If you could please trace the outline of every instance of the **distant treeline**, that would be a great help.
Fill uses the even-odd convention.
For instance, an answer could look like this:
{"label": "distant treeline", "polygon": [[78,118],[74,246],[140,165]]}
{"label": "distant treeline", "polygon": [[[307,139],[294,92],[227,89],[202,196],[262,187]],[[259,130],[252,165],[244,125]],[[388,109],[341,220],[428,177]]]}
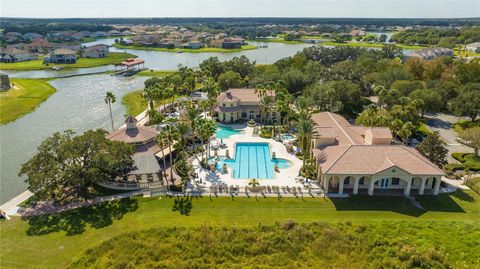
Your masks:
{"label": "distant treeline", "polygon": [[42,20],[30,20],[26,21],[22,19],[18,21],[15,19],[2,19],[0,28],[4,29],[4,33],[11,32],[18,32],[23,34],[33,32],[45,35],[46,34],[53,31],[83,31],[85,30],[93,32],[98,31],[108,31],[114,28],[107,25],[101,24],[74,22],[53,22]]}
{"label": "distant treeline", "polygon": [[445,28],[424,28],[408,30],[394,34],[391,40],[402,44],[411,45],[417,44],[424,45],[435,45],[452,48],[457,44],[467,44],[475,42],[480,42],[480,27],[464,27],[459,29],[451,27]]}
{"label": "distant treeline", "polygon": [[375,18],[91,18],[61,19],[39,19],[17,18],[2,18],[2,28],[5,28],[4,24],[10,27],[15,24],[48,24],[52,23],[73,24],[89,24],[93,25],[100,24],[177,24],[179,25],[200,24],[234,26],[249,26],[269,24],[327,24],[350,25],[379,26],[393,26],[397,25],[410,26],[416,25],[427,26],[465,26],[480,25],[480,18],[441,19],[397,19]]}

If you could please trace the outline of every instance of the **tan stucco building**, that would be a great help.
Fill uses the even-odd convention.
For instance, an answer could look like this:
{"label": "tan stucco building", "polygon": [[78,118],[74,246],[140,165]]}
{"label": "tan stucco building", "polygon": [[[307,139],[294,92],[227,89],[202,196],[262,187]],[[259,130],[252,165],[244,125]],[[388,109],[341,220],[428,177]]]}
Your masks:
{"label": "tan stucco building", "polygon": [[279,123],[280,115],[276,109],[274,104],[275,100],[275,95],[274,91],[265,93],[272,98],[272,105],[269,112],[265,111],[262,105],[261,97],[256,93],[255,89],[241,88],[236,89],[230,89],[220,94],[217,98],[217,105],[215,109],[219,121],[225,123],[233,123],[242,120],[248,120],[252,119],[258,122],[263,122],[265,121],[271,123],[275,121]]}
{"label": "tan stucco building", "polygon": [[437,195],[439,191],[443,171],[424,157],[416,149],[400,145],[391,145],[392,137],[389,128],[377,127],[371,128],[351,125],[348,121],[339,115],[328,112],[323,112],[312,115],[312,119],[316,125],[317,136],[312,140],[312,154],[317,163],[317,176],[326,192],[339,194],[348,193],[356,194],[365,193],[372,195],[376,192],[394,193],[399,192],[405,195],[430,193]]}

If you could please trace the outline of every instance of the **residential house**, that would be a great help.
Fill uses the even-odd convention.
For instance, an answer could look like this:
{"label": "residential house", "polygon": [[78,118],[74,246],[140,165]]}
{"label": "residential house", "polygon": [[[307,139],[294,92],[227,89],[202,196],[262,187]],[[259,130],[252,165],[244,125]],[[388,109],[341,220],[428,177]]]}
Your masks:
{"label": "residential house", "polygon": [[420,58],[424,60],[430,60],[434,59],[438,57],[451,56],[453,56],[453,49],[451,49],[438,47],[436,48],[427,48],[419,50],[415,50],[405,51],[403,54],[403,59],[406,60],[409,58],[416,57]]}
{"label": "residential house", "polygon": [[97,38],[103,38],[108,36],[109,35],[105,32],[101,31],[98,31],[93,33],[92,32],[91,36]]}
{"label": "residential house", "polygon": [[107,32],[108,37],[109,36],[113,36],[113,37],[117,36],[121,36],[123,35],[120,31],[116,30],[111,30]]}
{"label": "residential house", "polygon": [[259,122],[278,122],[280,119],[280,113],[278,113],[275,106],[273,105],[275,101],[275,94],[272,90],[265,94],[270,98],[271,104],[266,108],[262,103],[262,99],[256,91],[255,89],[238,88],[236,89],[230,89],[220,94],[217,98],[217,105],[215,109],[218,121],[225,123],[233,123],[242,120],[248,120],[252,119]]}
{"label": "residential house", "polygon": [[465,50],[468,51],[473,52],[480,53],[480,42],[474,42],[476,43],[471,43],[466,45]]}
{"label": "residential house", "polygon": [[240,38],[223,38],[221,39],[212,41],[212,43],[215,47],[227,49],[238,49],[242,47],[245,43],[244,39]]}
{"label": "residential house", "polygon": [[59,43],[61,44],[56,44],[54,45],[54,49],[67,49],[72,50],[76,52],[80,52],[81,49],[81,45],[80,44],[72,43]]}
{"label": "residential house", "polygon": [[351,35],[349,36],[365,36],[367,33],[365,31],[358,29],[353,29],[355,30],[351,30],[349,34]]}
{"label": "residential house", "polygon": [[354,194],[365,193],[372,195],[378,192],[386,194],[393,193],[400,193],[408,196],[412,193],[422,195],[428,193],[438,195],[443,171],[420,154],[416,149],[401,145],[391,145],[392,136],[389,128],[379,127],[367,127],[351,125],[346,119],[339,115],[329,112],[322,112],[311,115],[314,122],[316,134],[312,142],[312,156],[316,161],[317,175],[323,187],[327,193],[350,193]]}
{"label": "residential house", "polygon": [[38,59],[38,55],[29,51],[25,49],[20,49],[13,47],[7,47],[9,48],[0,49],[0,62],[9,63],[19,62],[32,60],[36,60]]}
{"label": "residential house", "polygon": [[82,52],[82,57],[89,58],[103,58],[108,56],[109,52],[109,48],[107,45],[101,44],[96,44],[98,45],[94,45],[84,48]]}
{"label": "residential house", "polygon": [[3,38],[7,43],[11,43],[16,42],[22,38],[24,36],[20,33],[16,32],[7,32],[3,37]]}
{"label": "residential house", "polygon": [[72,50],[68,49],[56,49],[48,54],[44,59],[44,62],[47,63],[68,64],[71,64],[76,63],[76,52]]}
{"label": "residential house", "polygon": [[29,41],[31,41],[39,38],[43,38],[43,35],[36,33],[26,33],[23,35],[23,39]]}
{"label": "residential house", "polygon": [[32,41],[32,42],[26,45],[28,48],[30,52],[37,53],[45,54],[54,49],[54,45],[46,40],[47,39],[39,38]]}

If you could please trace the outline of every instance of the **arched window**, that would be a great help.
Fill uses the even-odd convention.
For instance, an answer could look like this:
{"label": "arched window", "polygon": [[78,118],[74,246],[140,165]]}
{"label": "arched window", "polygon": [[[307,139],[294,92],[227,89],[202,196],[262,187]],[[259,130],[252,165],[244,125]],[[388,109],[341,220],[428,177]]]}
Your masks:
{"label": "arched window", "polygon": [[364,185],[365,177],[361,177],[359,180],[359,185]]}
{"label": "arched window", "polygon": [[349,176],[344,179],[344,183],[345,185],[349,185],[350,183],[350,178],[352,177]]}

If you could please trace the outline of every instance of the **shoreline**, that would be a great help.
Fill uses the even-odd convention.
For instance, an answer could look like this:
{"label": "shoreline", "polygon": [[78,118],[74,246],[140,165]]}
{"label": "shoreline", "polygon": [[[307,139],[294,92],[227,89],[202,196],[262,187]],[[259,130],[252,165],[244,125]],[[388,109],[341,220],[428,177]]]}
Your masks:
{"label": "shoreline", "polygon": [[116,44],[112,44],[112,48],[113,47],[120,49],[140,50],[147,51],[154,51],[174,53],[228,53],[239,52],[249,50],[254,50],[259,48],[253,45],[245,45],[241,47],[243,48],[237,49],[212,48],[206,47],[195,49],[191,49],[175,48],[171,49],[165,48],[150,47],[138,46],[128,46]]}

